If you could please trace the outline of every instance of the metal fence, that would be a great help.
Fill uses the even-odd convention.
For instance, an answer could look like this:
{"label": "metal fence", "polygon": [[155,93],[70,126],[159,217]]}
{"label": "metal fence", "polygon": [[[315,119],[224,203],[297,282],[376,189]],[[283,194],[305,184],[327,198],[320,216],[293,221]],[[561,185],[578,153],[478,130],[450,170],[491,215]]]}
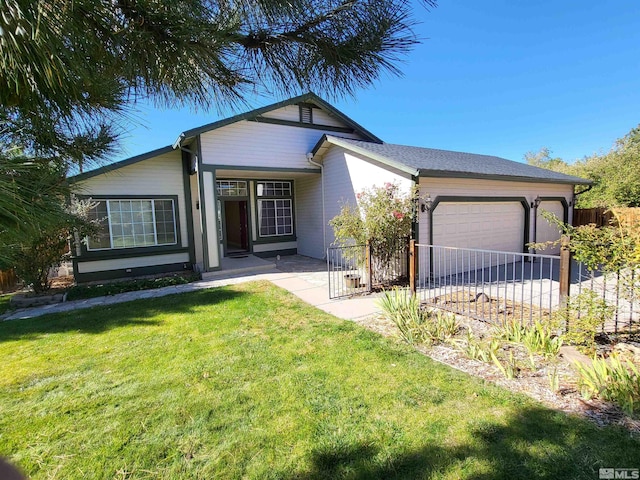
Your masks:
{"label": "metal fence", "polygon": [[595,298],[604,300],[608,310],[608,319],[603,326],[603,331],[617,333],[624,331],[640,333],[640,300],[637,293],[640,289],[640,275],[632,270],[616,272],[602,272],[589,270],[582,263],[576,263],[573,269],[571,287],[572,308],[578,318],[590,309],[599,308],[590,303],[588,297],[583,296],[587,292],[593,292]]}
{"label": "metal fence", "polygon": [[412,243],[401,242],[389,258],[376,255],[368,245],[329,248],[327,254],[330,299],[371,292],[396,285],[410,287],[424,304],[490,322],[505,322],[511,320],[529,322],[549,320],[556,310],[569,304],[568,312],[574,319],[590,313],[589,309],[598,308],[583,294],[590,292],[594,298],[604,300],[608,311],[603,330],[609,332],[633,331],[640,332],[640,275],[633,271],[606,273],[588,270],[583,264],[570,261],[568,249],[559,256],[448,247]]}
{"label": "metal fence", "polygon": [[330,247],[327,251],[327,262],[329,281],[329,295],[331,299],[371,292],[375,290],[398,285],[406,286],[408,282],[408,241],[400,241],[392,251],[390,255],[380,255],[369,244],[340,247]]}
{"label": "metal fence", "polygon": [[327,259],[329,291],[329,296],[331,299],[363,293],[371,292],[371,286],[368,280],[367,257],[367,245],[352,245],[354,246],[336,247],[331,247],[327,249]]}
{"label": "metal fence", "polygon": [[422,302],[435,307],[487,321],[498,322],[514,319],[528,322],[547,319],[560,302],[560,257],[545,255],[458,248],[417,244],[416,292]]}

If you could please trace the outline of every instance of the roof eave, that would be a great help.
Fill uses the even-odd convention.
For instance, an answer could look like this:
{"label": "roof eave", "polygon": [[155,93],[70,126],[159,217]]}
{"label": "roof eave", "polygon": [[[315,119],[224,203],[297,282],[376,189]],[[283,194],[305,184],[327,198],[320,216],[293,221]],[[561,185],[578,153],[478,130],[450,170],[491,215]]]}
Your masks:
{"label": "roof eave", "polygon": [[97,168],[97,169],[75,175],[68,178],[69,183],[75,183],[103,174],[131,165],[150,158],[174,151],[174,147],[170,145],[132,157],[107,165]]}
{"label": "roof eave", "polygon": [[351,144],[336,137],[330,136],[325,134],[317,143],[314,147],[311,152],[314,156],[327,144],[335,145],[357,154],[364,156],[396,170],[406,173],[414,177],[418,175],[419,171],[415,169],[382,155],[375,153],[363,148]]}
{"label": "roof eave", "polygon": [[420,169],[418,176],[421,177],[448,178],[466,178],[492,180],[505,181],[515,181],[531,183],[549,183],[575,185],[590,185],[594,182],[590,180],[577,178],[558,179],[538,177],[531,177],[511,175],[486,174],[455,171],[438,170]]}
{"label": "roof eave", "polygon": [[315,103],[327,110],[358,133],[368,140],[378,143],[383,143],[382,140],[373,134],[312,92],[305,94],[282,101],[214,122],[182,132],[174,144],[176,149],[183,140],[244,120],[251,120],[265,113],[288,106],[310,101]]}

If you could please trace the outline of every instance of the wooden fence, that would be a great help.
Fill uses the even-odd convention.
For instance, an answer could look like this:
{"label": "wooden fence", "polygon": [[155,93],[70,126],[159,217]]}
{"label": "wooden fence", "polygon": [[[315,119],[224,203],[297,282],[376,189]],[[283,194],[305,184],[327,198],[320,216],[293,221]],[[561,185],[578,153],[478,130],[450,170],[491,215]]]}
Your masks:
{"label": "wooden fence", "polygon": [[4,292],[5,291],[13,289],[17,285],[18,279],[15,274],[14,270],[8,270],[4,271],[0,271],[0,291]]}
{"label": "wooden fence", "polygon": [[611,225],[612,223],[616,224],[619,222],[628,226],[636,227],[640,226],[640,208],[621,207],[617,208],[610,208],[598,207],[600,208],[574,209],[573,218],[573,226],[580,226],[594,224],[598,227],[603,227]]}
{"label": "wooden fence", "polygon": [[610,209],[606,208],[589,208],[587,209],[574,209],[573,216],[573,226],[577,227],[592,224],[594,224],[598,227],[604,227],[609,225],[614,216]]}

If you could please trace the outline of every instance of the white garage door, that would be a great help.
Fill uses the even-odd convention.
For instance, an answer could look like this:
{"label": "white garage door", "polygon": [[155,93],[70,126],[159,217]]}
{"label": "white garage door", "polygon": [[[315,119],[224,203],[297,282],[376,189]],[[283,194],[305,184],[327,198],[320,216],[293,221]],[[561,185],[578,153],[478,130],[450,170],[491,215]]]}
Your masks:
{"label": "white garage door", "polygon": [[[538,209],[536,231],[537,229],[536,240],[537,243],[550,242],[557,241],[560,237],[560,229],[554,224],[549,222],[541,215],[544,210],[552,213],[561,221],[563,221],[564,215],[564,208],[561,202],[557,201],[542,201]],[[558,244],[536,251],[539,253],[549,255],[560,255],[560,245]]]}
{"label": "white garage door", "polygon": [[518,252],[523,252],[525,214],[523,205],[518,202],[444,202],[437,205],[433,212],[433,244],[439,246]]}

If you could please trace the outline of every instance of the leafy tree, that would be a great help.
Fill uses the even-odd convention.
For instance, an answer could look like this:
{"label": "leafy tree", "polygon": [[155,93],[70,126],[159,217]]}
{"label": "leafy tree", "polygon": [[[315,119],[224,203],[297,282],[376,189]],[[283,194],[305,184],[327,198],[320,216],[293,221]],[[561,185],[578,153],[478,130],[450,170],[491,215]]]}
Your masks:
{"label": "leafy tree", "polygon": [[607,153],[603,155],[594,155],[584,160],[580,166],[584,175],[595,181],[593,189],[585,194],[580,206],[591,207],[604,207],[621,206],[636,207],[640,206],[640,126],[631,130],[627,135],[617,140],[613,148]]}
{"label": "leafy tree", "polygon": [[581,208],[622,206],[635,207],[640,206],[640,124],[617,141],[611,150],[605,154],[594,154],[570,165],[560,158],[552,158],[550,150],[546,147],[537,152],[528,152],[524,157],[528,164],[552,170],[593,180],[594,184],[591,190],[579,196],[577,206]]}
{"label": "leafy tree", "polygon": [[524,156],[525,161],[530,165],[555,171],[563,173],[567,173],[571,170],[571,166],[566,163],[565,161],[558,157],[551,157],[552,152],[548,147],[543,147],[537,152],[527,152]]}

